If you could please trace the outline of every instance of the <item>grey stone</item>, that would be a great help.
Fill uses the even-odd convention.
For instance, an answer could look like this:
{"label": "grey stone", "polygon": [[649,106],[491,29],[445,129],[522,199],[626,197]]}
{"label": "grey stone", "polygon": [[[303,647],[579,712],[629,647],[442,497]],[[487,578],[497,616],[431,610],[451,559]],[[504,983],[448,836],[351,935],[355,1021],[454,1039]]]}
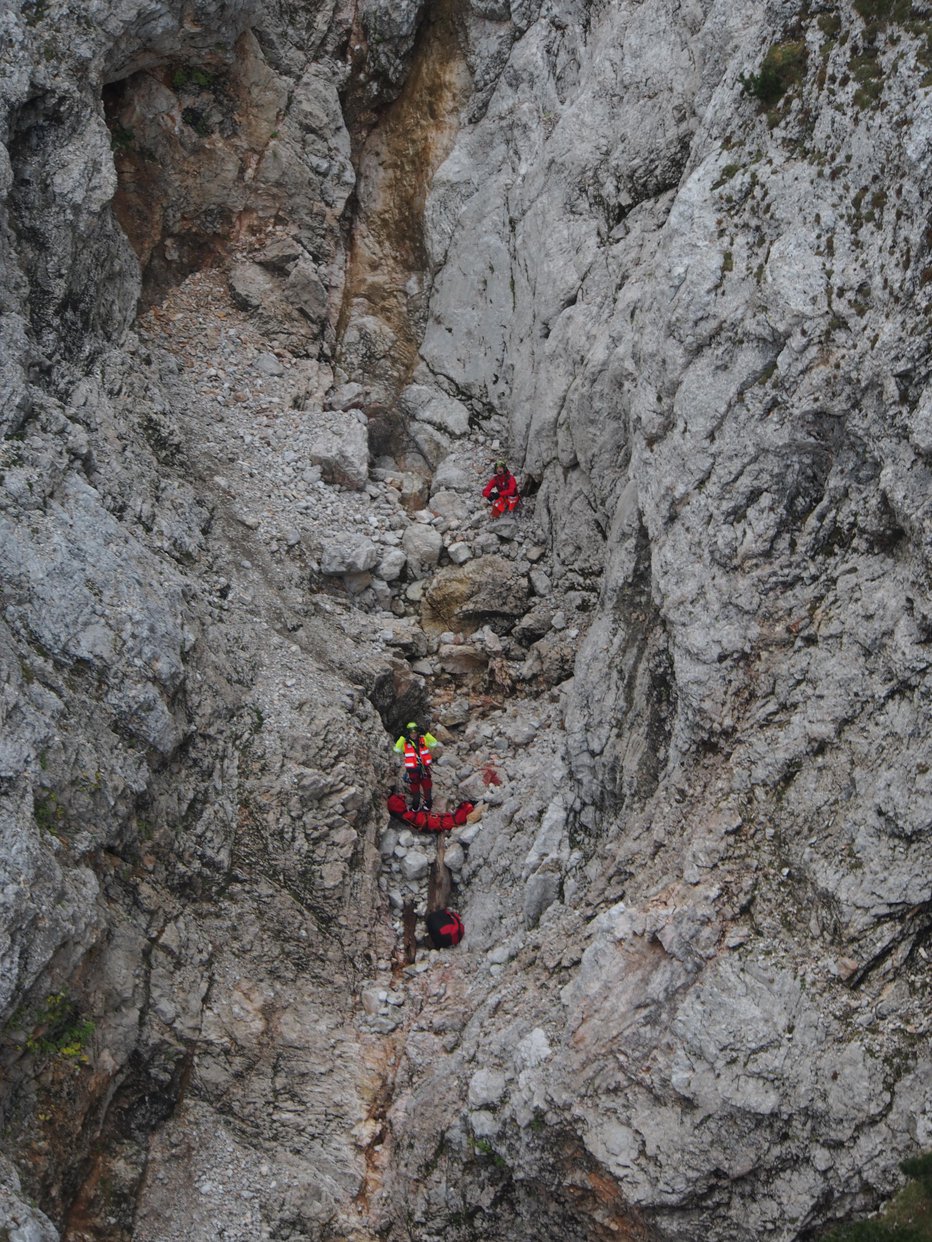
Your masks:
{"label": "grey stone", "polygon": [[321,573],[332,576],[363,573],[373,569],[379,562],[382,550],[366,536],[347,534],[332,535],[322,545],[320,564]]}
{"label": "grey stone", "polygon": [[382,989],[372,988],[362,990],[361,999],[362,1006],[365,1012],[370,1015],[376,1015],[382,1006],[385,993]]}
{"label": "grey stone", "polygon": [[437,563],[442,547],[442,535],[430,525],[414,524],[407,527],[402,538],[402,546],[406,555],[410,572],[417,578],[424,578]]}
{"label": "grey stone", "polygon": [[448,457],[439,464],[433,474],[432,487],[437,490],[450,490],[460,492],[472,492],[476,487],[476,481],[464,467],[453,457]]}
{"label": "grey stone", "polygon": [[529,927],[536,926],[544,911],[559,898],[561,883],[560,875],[552,871],[540,871],[530,876],[525,885],[523,907],[525,918]]}
{"label": "grey stone", "polygon": [[306,415],[308,444],[307,455],[311,462],[320,467],[323,479],[329,483],[335,483],[354,489],[363,489],[368,479],[368,440],[365,421],[354,416],[354,412],[308,411]]}
{"label": "grey stone", "polygon": [[322,320],[326,314],[328,301],[327,290],[314,265],[306,257],[298,260],[286,279],[284,287],[284,297],[288,304],[302,312],[310,321],[315,322]]}
{"label": "grey stone", "polygon": [[455,840],[447,845],[444,854],[444,862],[451,872],[457,874],[461,871],[465,861],[465,856],[463,847],[458,840]]}
{"label": "grey stone", "polygon": [[550,579],[546,573],[538,570],[532,570],[529,575],[529,579],[533,590],[536,596],[545,597],[551,594],[552,586]]}
{"label": "grey stone", "polygon": [[379,576],[387,582],[395,582],[403,572],[407,562],[407,554],[400,549],[391,547],[383,556],[379,564]]}
{"label": "grey stone", "polygon": [[263,304],[265,299],[272,296],[275,288],[274,279],[255,263],[244,260],[235,264],[230,271],[230,284],[234,299],[239,306],[248,311],[258,310]]}
{"label": "grey stone", "polygon": [[359,408],[365,390],[361,384],[353,382],[339,385],[328,396],[327,407],[337,410],[344,411],[354,408]]}
{"label": "grey stone", "polygon": [[482,772],[475,772],[458,783],[459,798],[477,803],[489,796],[489,788],[486,783]]}
{"label": "grey stone", "polygon": [[430,500],[430,508],[436,514],[457,521],[462,521],[468,514],[468,506],[466,501],[458,492],[451,490],[439,490],[432,493]]}
{"label": "grey stone", "polygon": [[459,437],[466,435],[469,429],[469,411],[460,402],[440,391],[420,384],[414,384],[405,389],[401,396],[401,403],[412,418],[428,423],[449,435]]}
{"label": "grey stone", "polygon": [[420,880],[426,876],[429,865],[429,860],[427,856],[418,850],[411,849],[401,860],[401,871],[404,879],[410,882]]}
{"label": "grey stone", "polygon": [[468,1092],[468,1101],[471,1108],[478,1109],[498,1106],[501,1102],[506,1091],[506,1080],[503,1074],[497,1071],[486,1069],[479,1069],[474,1072],[469,1081]]}
{"label": "grey stone", "polygon": [[266,352],[258,354],[254,362],[254,367],[263,374],[268,376],[275,377],[283,375],[285,370],[278,358],[273,354]]}
{"label": "grey stone", "polygon": [[438,714],[438,718],[443,725],[450,727],[464,724],[470,719],[471,711],[468,699],[463,697],[454,699],[443,707]]}
{"label": "grey stone", "polygon": [[268,245],[260,252],[255,255],[255,260],[263,266],[270,268],[282,275],[286,274],[297,260],[305,255],[303,247],[292,237],[283,237],[275,240]]}

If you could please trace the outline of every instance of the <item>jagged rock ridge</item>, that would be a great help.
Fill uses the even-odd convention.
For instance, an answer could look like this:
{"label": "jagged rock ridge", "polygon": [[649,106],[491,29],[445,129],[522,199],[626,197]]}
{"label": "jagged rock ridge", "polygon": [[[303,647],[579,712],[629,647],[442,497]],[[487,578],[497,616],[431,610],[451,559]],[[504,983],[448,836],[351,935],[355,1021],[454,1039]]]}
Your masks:
{"label": "jagged rock ridge", "polygon": [[[2,629],[2,870],[5,1148],[38,1203],[67,1238],[350,1237],[802,1238],[893,1186],[897,1156],[929,1143],[927,938],[929,923],[928,645],[927,148],[928,14],[866,3],[816,11],[790,4],[325,4],[49,3],[6,11],[3,71]],[[403,893],[421,893],[421,843],[385,830],[391,730],[427,711],[446,731],[438,785],[489,801],[480,828],[464,839],[455,872],[469,940],[455,955],[404,971],[391,963]],[[486,528],[474,497],[484,466],[505,448],[533,494],[518,527]],[[773,47],[794,70],[765,110],[752,78]],[[4,1171],[5,1223],[54,1236]]]}

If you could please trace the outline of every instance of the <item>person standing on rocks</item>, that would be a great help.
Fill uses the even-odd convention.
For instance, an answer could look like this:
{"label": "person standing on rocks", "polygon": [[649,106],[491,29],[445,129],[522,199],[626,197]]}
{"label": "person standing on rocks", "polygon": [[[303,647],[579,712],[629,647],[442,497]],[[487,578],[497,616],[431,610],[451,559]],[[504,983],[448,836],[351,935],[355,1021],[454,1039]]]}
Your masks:
{"label": "person standing on rocks", "polygon": [[482,494],[485,499],[492,501],[491,515],[493,519],[498,517],[507,512],[512,512],[519,502],[520,496],[516,479],[509,471],[504,460],[500,460],[495,463],[494,468],[495,473],[484,489]]}
{"label": "person standing on rocks", "polygon": [[432,756],[430,748],[437,745],[437,740],[430,732],[421,733],[417,722],[409,722],[406,727],[406,731],[395,743],[394,750],[403,756],[405,769],[404,780],[408,787],[412,799],[411,810],[419,810],[423,795],[423,809],[429,811],[432,806],[432,779],[431,774]]}

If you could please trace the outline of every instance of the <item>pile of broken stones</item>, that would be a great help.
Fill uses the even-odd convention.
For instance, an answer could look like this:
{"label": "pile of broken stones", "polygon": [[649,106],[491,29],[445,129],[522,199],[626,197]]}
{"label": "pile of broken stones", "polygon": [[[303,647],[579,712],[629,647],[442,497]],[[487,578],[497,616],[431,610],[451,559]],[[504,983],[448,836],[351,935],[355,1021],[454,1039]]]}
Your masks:
{"label": "pile of broken stones", "polygon": [[[201,459],[211,463],[206,485],[214,494],[215,508],[278,564],[279,571],[352,633],[365,623],[370,641],[408,664],[412,677],[425,679],[430,718],[421,722],[440,739],[434,772],[435,808],[451,808],[463,799],[494,806],[506,795],[510,768],[536,730],[521,708],[569,677],[590,600],[583,591],[557,592],[547,567],[547,545],[528,499],[519,515],[492,520],[481,490],[503,449],[504,432],[488,420],[478,426],[462,403],[421,383],[411,384],[402,395],[400,412],[363,406],[365,392],[336,367],[275,348],[233,304],[219,272],[193,274],[140,323],[140,350],[157,350],[164,382],[184,388]],[[400,943],[402,907],[409,901],[423,914],[435,839],[387,821],[380,842],[383,869],[379,884],[388,897]],[[383,1033],[394,1029],[405,993],[392,987],[391,963],[380,963],[382,979],[362,988],[364,1026]],[[454,887],[468,879],[468,849],[482,829],[481,820],[456,831],[444,854]],[[406,970],[427,969],[423,959]]]}

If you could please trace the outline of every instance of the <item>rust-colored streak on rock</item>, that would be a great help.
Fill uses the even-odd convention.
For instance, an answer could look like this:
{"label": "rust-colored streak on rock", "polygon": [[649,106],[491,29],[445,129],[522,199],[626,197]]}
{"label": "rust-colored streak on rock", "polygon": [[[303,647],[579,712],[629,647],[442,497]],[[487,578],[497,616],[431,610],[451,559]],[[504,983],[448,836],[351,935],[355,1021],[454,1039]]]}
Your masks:
{"label": "rust-colored streak on rock", "polygon": [[357,216],[351,241],[343,306],[338,331],[341,340],[355,316],[375,315],[389,327],[397,340],[392,358],[386,363],[400,388],[413,366],[423,325],[418,295],[411,295],[411,279],[425,276],[427,263],[423,231],[424,208],[433,175],[451,149],[458,127],[458,110],[470,87],[470,78],[460,46],[454,0],[436,0],[424,18],[410,73],[402,91],[367,135],[362,137],[357,156]]}
{"label": "rust-colored streak on rock", "polygon": [[[566,1135],[566,1144],[561,1153],[557,1184],[560,1188],[557,1194],[577,1217],[586,1219],[592,1242],[659,1242],[660,1236],[643,1218],[639,1211],[627,1201],[617,1180],[597,1165],[575,1135]],[[549,1189],[541,1186],[541,1196],[547,1195]]]}
{"label": "rust-colored streak on rock", "polygon": [[414,962],[416,958],[416,912],[413,900],[407,900],[404,904],[402,913],[403,933],[403,954],[405,963],[409,964]]}
{"label": "rust-colored streak on rock", "polygon": [[119,182],[112,209],[140,261],[144,276],[143,307],[160,301],[166,290],[193,272],[225,261],[232,245],[240,245],[274,219],[284,203],[282,189],[265,184],[256,174],[268,145],[277,135],[285,100],[280,84],[265,64],[251,35],[239,38],[230,63],[223,57],[200,66],[171,66],[140,72],[105,89],[104,100]]}

